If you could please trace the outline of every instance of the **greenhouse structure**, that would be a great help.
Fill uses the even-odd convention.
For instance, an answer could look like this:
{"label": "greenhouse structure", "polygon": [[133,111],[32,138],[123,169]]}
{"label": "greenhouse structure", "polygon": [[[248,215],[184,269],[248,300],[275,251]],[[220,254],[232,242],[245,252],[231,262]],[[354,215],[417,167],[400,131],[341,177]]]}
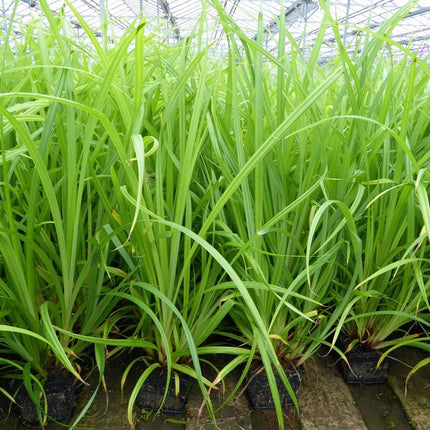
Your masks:
{"label": "greenhouse structure", "polygon": [[259,429],[345,430],[430,429],[430,0],[0,0],[0,430],[45,429],[158,430]]}

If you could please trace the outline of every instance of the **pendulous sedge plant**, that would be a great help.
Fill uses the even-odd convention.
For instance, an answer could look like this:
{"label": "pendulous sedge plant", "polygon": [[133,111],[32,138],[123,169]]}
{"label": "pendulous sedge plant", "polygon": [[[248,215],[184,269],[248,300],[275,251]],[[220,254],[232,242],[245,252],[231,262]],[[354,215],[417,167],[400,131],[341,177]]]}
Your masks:
{"label": "pendulous sedge plant", "polygon": [[[109,172],[114,201],[107,192],[101,191],[105,211],[113,214],[110,222],[105,224],[104,229],[111,238],[117,265],[124,278],[122,284],[128,289],[112,293],[122,304],[109,319],[119,326],[126,326],[125,342],[140,352],[138,359],[132,362],[125,372],[123,380],[127,379],[138,361],[147,366],[137,380],[129,402],[129,420],[131,423],[133,406],[140,390],[149,375],[156,372],[175,378],[174,386],[179,387],[179,378],[187,375],[197,380],[204,398],[211,383],[203,377],[200,363],[201,347],[227,315],[232,305],[224,292],[216,287],[220,275],[226,268],[234,273],[229,265],[215,250],[212,234],[197,236],[195,232],[207,217],[209,199],[205,197],[216,184],[206,188],[202,185],[201,158],[200,154],[208,136],[206,117],[209,111],[209,95],[212,89],[207,48],[199,50],[199,35],[173,47],[167,47],[146,36],[143,30],[136,33],[135,48],[129,51],[122,61],[121,88],[133,88],[133,93],[119,94],[117,111],[113,120],[125,137],[115,147],[119,162],[111,165]],[[137,339],[145,340],[146,346],[138,345]],[[216,354],[220,350],[215,347],[210,351]]]}
{"label": "pendulous sedge plant", "polygon": [[[353,212],[356,234],[354,241],[359,240],[361,251],[350,252],[350,248],[343,248],[349,253],[342,256],[342,267],[336,280],[338,299],[350,294],[347,308],[336,331],[335,338],[341,329],[348,337],[349,349],[357,344],[368,350],[382,349],[392,345],[400,347],[418,336],[407,331],[407,325],[417,321],[424,323],[423,313],[428,307],[429,286],[426,273],[429,219],[427,155],[424,149],[428,127],[428,116],[424,112],[429,103],[428,84],[430,76],[428,66],[405,48],[395,45],[388,36],[413,4],[409,2],[401,11],[386,22],[381,30],[375,33],[365,29],[359,30],[373,34],[362,48],[359,58],[354,61],[340,54],[338,60],[352,76],[346,86],[351,113],[357,116],[357,120],[343,130],[349,141],[360,142],[355,158],[355,168],[359,173],[350,192],[356,194],[359,207]],[[336,24],[332,22],[340,52],[342,49]],[[394,56],[393,51],[400,48],[404,57]],[[417,347],[421,340],[416,339]]]}
{"label": "pendulous sedge plant", "polygon": [[[229,313],[236,324],[237,336],[248,348],[244,354],[231,362],[219,375],[225,375],[235,366],[247,361],[244,374],[249,370],[254,359],[258,359],[266,372],[276,407],[279,425],[283,426],[282,409],[274,375],[278,373],[297,407],[297,401],[284,371],[297,368],[324,344],[342,310],[341,305],[330,315],[326,312],[332,299],[330,289],[338,269],[337,256],[343,243],[338,241],[338,231],[331,227],[342,219],[337,212],[332,215],[319,210],[321,206],[336,205],[326,199],[326,181],[331,181],[329,170],[340,143],[334,142],[330,149],[320,147],[320,136],[330,120],[325,115],[329,97],[341,75],[337,68],[322,68],[317,64],[318,52],[324,37],[322,28],[310,62],[306,64],[295,45],[288,57],[280,49],[276,58],[262,47],[263,32],[261,23],[256,41],[247,39],[217,5],[231,48],[219,81],[225,98],[213,97],[211,115],[208,119],[211,147],[203,154],[208,161],[207,179],[216,178],[221,185],[214,200],[211,211],[199,234],[211,226],[216,232],[223,253],[244,280],[246,291],[231,289],[236,304]],[[284,46],[287,33],[281,29],[279,46]],[[227,281],[225,288],[232,286]]]}
{"label": "pendulous sedge plant", "polygon": [[[0,89],[1,182],[0,267],[2,278],[0,285],[0,344],[16,361],[15,368],[22,370],[25,387],[36,404],[41,386],[54,368],[65,367],[80,380],[80,358],[93,343],[73,337],[73,333],[95,337],[119,300],[116,296],[104,294],[115,286],[116,272],[108,266],[114,255],[108,251],[110,241],[103,227],[111,219],[98,198],[98,190],[116,157],[107,144],[110,131],[119,141],[119,135],[109,120],[112,109],[110,89],[115,86],[116,67],[132,37],[127,37],[112,59],[105,55],[88,62],[88,51],[77,46],[71,34],[70,25],[61,14],[54,17],[44,1],[40,1],[45,15],[27,25],[25,36],[11,40],[5,34]],[[102,372],[104,359],[104,349],[96,346],[96,359]],[[45,28],[43,20],[49,21],[49,30]],[[41,383],[33,384],[36,379]]]}

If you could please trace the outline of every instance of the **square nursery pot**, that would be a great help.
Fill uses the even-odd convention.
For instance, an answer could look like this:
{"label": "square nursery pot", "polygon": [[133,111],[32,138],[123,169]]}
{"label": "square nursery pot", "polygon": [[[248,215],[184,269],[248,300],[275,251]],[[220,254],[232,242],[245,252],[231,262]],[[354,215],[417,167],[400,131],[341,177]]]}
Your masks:
{"label": "square nursery pot", "polygon": [[[356,345],[351,351],[345,354],[349,362],[349,366],[344,360],[340,360],[341,369],[345,382],[352,385],[356,384],[360,384],[364,385],[369,384],[383,384],[387,382],[388,375],[392,365],[392,359],[386,357],[378,369],[377,364],[381,355],[379,352],[363,349]],[[343,342],[343,350],[346,350],[347,344]]]}
{"label": "square nursery pot", "polygon": [[[138,408],[149,411],[158,411],[161,405],[167,382],[167,376],[162,374],[153,373],[148,376],[139,392],[135,403]],[[191,380],[182,374],[180,380],[180,388],[177,396],[175,392],[175,378],[171,377],[167,395],[164,403],[161,409],[164,413],[177,414],[181,413],[185,406],[191,384]]]}
{"label": "square nursery pot", "polygon": [[[274,409],[274,404],[273,399],[266,373],[262,372],[251,376],[248,380],[248,384],[246,390],[252,409]],[[287,372],[286,373],[287,378],[290,383],[294,393],[297,394],[303,378],[304,371],[302,367],[301,367],[296,370]],[[282,406],[293,406],[293,402],[289,394],[287,389],[282,382],[280,376],[275,373],[275,379]]]}
{"label": "square nursery pot", "polygon": [[[71,419],[76,403],[77,389],[74,377],[67,372],[61,371],[56,371],[49,375],[44,385],[44,389],[48,407],[47,409],[48,419],[63,423],[68,423]],[[17,394],[16,401],[20,407],[19,412],[19,419],[23,424],[39,424],[36,407],[33,403],[23,385]],[[40,407],[43,412],[44,409],[44,398],[42,395]]]}

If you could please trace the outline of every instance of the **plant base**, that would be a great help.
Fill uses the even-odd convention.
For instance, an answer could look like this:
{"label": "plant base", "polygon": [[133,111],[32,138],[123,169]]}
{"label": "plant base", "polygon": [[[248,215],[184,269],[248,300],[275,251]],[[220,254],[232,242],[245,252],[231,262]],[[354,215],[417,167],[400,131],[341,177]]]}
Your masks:
{"label": "plant base", "polygon": [[[71,419],[74,408],[76,405],[76,389],[73,377],[63,372],[56,372],[49,376],[44,386],[45,393],[48,407],[47,412],[49,420],[57,421],[63,423],[68,423]],[[39,423],[36,407],[23,387],[18,394],[17,399],[17,403],[21,406],[19,414],[19,421],[26,424],[35,424]],[[42,395],[39,409],[44,410],[44,399]]]}
{"label": "plant base", "polygon": [[[161,406],[167,382],[167,378],[165,375],[151,374],[146,380],[141,389],[136,399],[136,405],[141,409],[149,411],[157,411]],[[191,382],[188,378],[181,377],[180,382],[180,388],[177,396],[175,392],[175,381],[174,377],[171,377],[167,395],[164,403],[161,409],[163,412],[176,414],[182,412],[185,406],[191,384]]]}
{"label": "plant base", "polygon": [[[273,398],[267,377],[265,373],[261,373],[253,376],[249,381],[247,388],[247,394],[253,409],[273,409],[274,405]],[[275,375],[275,378],[282,406],[292,406],[293,402],[286,388],[280,379],[279,375]],[[286,372],[287,379],[290,383],[294,393],[297,394],[299,388],[303,377],[303,369],[299,369],[301,370]]]}

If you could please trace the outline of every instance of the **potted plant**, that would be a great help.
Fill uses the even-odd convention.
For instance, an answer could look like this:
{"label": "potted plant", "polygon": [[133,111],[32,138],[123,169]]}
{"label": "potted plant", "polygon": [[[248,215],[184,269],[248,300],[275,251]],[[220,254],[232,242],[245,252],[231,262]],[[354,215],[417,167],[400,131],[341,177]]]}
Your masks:
{"label": "potted plant", "polygon": [[[422,95],[421,85],[430,79],[425,65],[408,60],[416,56],[407,49],[402,49],[404,57],[394,65],[392,61],[382,59],[384,42],[390,48],[395,44],[386,39],[379,37],[372,37],[364,47],[363,54],[355,63],[355,75],[358,79],[348,87],[348,97],[367,120],[355,129],[345,129],[345,134],[365,144],[356,153],[361,155],[356,161],[357,171],[361,172],[350,192],[357,194],[357,206],[353,212],[357,235],[353,240],[359,240],[360,247],[351,248],[352,252],[342,258],[343,266],[336,283],[336,292],[339,301],[349,294],[350,301],[335,333],[335,341],[341,332],[345,337],[341,350],[345,353],[342,364],[347,380],[352,383],[383,382],[390,362],[381,360],[387,356],[383,353],[388,347],[390,352],[404,344],[419,344],[418,334],[409,332],[407,326],[416,321],[422,321],[422,312],[428,308],[428,285],[424,279],[427,232],[430,227],[426,179],[427,173],[422,162],[424,154],[422,127],[427,97]],[[384,34],[390,35],[410,4],[384,24]],[[355,353],[359,362],[357,370],[351,369],[351,360]],[[339,33],[332,22],[339,45],[341,46]],[[358,368],[369,373],[360,376]],[[388,49],[389,59],[394,54]],[[380,64],[378,68],[372,67],[376,63]],[[344,240],[352,241],[350,236]],[[417,122],[421,127],[413,126]]]}
{"label": "potted plant", "polygon": [[[290,52],[293,59],[290,63],[281,48],[285,43],[286,33],[281,29],[278,58],[262,48],[263,29],[261,25],[256,40],[250,40],[225,16],[225,34],[231,34],[231,46],[225,70],[229,84],[225,99],[214,98],[209,124],[211,144],[209,158],[216,161],[213,168],[221,185],[208,218],[200,231],[204,231],[214,219],[219,219],[217,232],[222,252],[243,280],[246,289],[231,289],[236,303],[230,311],[246,353],[231,362],[230,367],[219,372],[223,376],[235,366],[246,363],[242,376],[242,381],[250,370],[265,371],[270,395],[264,406],[275,406],[279,425],[283,426],[282,408],[287,403],[297,406],[294,383],[288,381],[289,370],[299,381],[302,374],[296,370],[326,342],[343,308],[338,306],[331,315],[327,312],[333,301],[330,289],[338,269],[337,256],[344,241],[337,241],[342,228],[355,228],[351,222],[338,224],[347,208],[342,202],[326,199],[326,184],[330,182],[328,170],[337,160],[331,161],[343,143],[335,138],[330,150],[325,152],[316,144],[319,134],[331,129],[322,119],[338,76],[336,68],[320,73],[316,59],[324,35],[322,31],[309,64],[303,61],[298,49]],[[335,206],[340,209],[331,213],[320,209]],[[303,75],[303,81],[286,78]],[[295,99],[294,108],[286,94]],[[236,41],[236,36],[240,38],[241,47]],[[315,68],[316,73],[306,73]],[[313,81],[310,76],[318,77]]]}
{"label": "potted plant", "polygon": [[[216,251],[212,234],[195,234],[207,216],[212,190],[217,184],[204,187],[200,181],[203,169],[201,154],[207,135],[206,117],[209,108],[210,72],[207,50],[197,51],[189,40],[173,48],[154,46],[141,35],[136,41],[136,50],[129,53],[134,59],[134,71],[129,77],[134,87],[133,97],[122,105],[121,116],[117,121],[129,124],[121,145],[115,145],[119,162],[110,171],[116,202],[104,198],[106,212],[112,213],[111,222],[104,227],[116,251],[118,270],[124,273],[123,285],[128,285],[127,290],[113,293],[123,303],[111,318],[128,328],[127,337],[130,347],[135,347],[135,339],[143,339],[147,346],[139,348],[140,354],[130,365],[124,374],[124,381],[134,375],[136,382],[129,401],[129,419],[131,423],[133,406],[171,411],[176,408],[179,399],[186,396],[181,392],[188,377],[198,381],[204,399],[210,382],[203,377],[200,363],[203,345],[222,322],[232,305],[225,293],[217,287],[218,279],[224,268],[229,266]],[[149,385],[156,398],[151,406],[144,390]],[[166,377],[161,387],[154,388],[160,376]],[[145,80],[141,79],[143,70],[152,70]],[[147,58],[139,56],[144,43],[146,50]],[[147,60],[152,62],[150,68],[146,67]],[[219,351],[215,346],[211,353]]]}
{"label": "potted plant", "polygon": [[[12,357],[13,367],[22,375],[10,374],[15,379],[20,377],[36,408],[35,419],[44,422],[48,415],[55,419],[64,419],[54,415],[46,392],[44,403],[40,404],[40,393],[49,386],[50,375],[56,376],[66,370],[65,379],[72,375],[72,385],[81,380],[80,360],[92,344],[73,337],[70,332],[96,336],[119,299],[106,293],[115,283],[116,271],[108,267],[113,257],[108,251],[109,241],[103,226],[110,218],[98,200],[98,187],[103,186],[104,176],[114,161],[109,151],[103,150],[111,130],[115,140],[118,135],[108,119],[112,100],[109,89],[113,86],[119,62],[137,30],[133,29],[112,55],[112,64],[103,55],[99,62],[87,63],[87,50],[76,49],[74,40],[69,37],[69,22],[60,14],[55,17],[42,0],[42,9],[50,25],[48,31],[36,17],[26,29],[28,37],[14,41],[13,50],[25,56],[5,55],[13,49],[5,49],[0,99],[2,150],[2,212],[0,228],[1,280],[1,345]],[[96,360],[101,371],[104,355],[96,347]],[[66,402],[70,418],[75,394]],[[33,37],[33,32],[37,32],[37,42]]]}
{"label": "potted plant", "polygon": [[[381,383],[386,381],[389,362],[382,363],[381,356],[386,349],[392,350],[406,344],[421,343],[417,333],[409,333],[407,326],[415,321],[425,323],[421,315],[427,309],[428,283],[424,282],[421,268],[425,262],[423,243],[426,239],[427,233],[419,235],[415,223],[417,207],[412,184],[405,184],[399,187],[391,187],[380,193],[366,206],[367,214],[357,220],[357,224],[362,223],[362,230],[357,225],[357,231],[364,235],[363,261],[360,257],[352,263],[357,265],[358,279],[347,284],[340,280],[340,285],[354,285],[347,310],[342,317],[338,332],[342,331],[344,335],[342,349],[349,360],[342,365],[346,380],[350,383]],[[358,364],[355,369],[351,362],[355,357]],[[413,230],[417,236],[408,240]],[[343,273],[351,274],[353,270],[348,270]],[[343,289],[338,289],[339,298]]]}

